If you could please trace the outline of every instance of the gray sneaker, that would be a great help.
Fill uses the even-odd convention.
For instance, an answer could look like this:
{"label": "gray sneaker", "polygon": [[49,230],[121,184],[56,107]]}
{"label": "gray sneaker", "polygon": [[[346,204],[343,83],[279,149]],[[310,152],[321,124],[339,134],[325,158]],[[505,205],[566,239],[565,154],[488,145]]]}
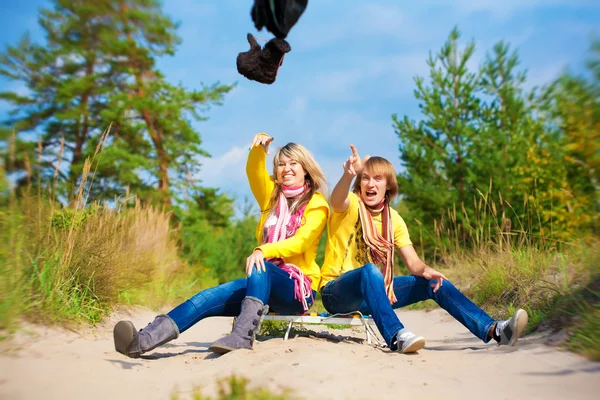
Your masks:
{"label": "gray sneaker", "polygon": [[406,329],[403,329],[398,332],[396,339],[397,348],[396,351],[404,354],[408,353],[412,353],[416,352],[424,347],[425,343],[425,339],[422,337],[414,334]]}
{"label": "gray sneaker", "polygon": [[526,311],[522,309],[518,309],[510,320],[498,321],[496,328],[496,333],[500,338],[499,345],[503,345],[514,346],[526,327],[528,320],[528,315]]}

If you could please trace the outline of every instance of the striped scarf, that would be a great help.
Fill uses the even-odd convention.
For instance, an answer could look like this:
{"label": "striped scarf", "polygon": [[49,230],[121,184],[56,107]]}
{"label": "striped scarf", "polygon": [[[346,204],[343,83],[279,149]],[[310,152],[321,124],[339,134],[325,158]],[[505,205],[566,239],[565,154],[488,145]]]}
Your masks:
{"label": "striped scarf", "polygon": [[[394,304],[397,300],[394,293],[393,286],[394,262],[394,234],[389,205],[385,199],[377,207],[368,207],[359,197],[359,213],[365,242],[369,248],[373,262],[381,268],[384,279],[385,290],[391,304]],[[382,227],[383,237],[379,232],[374,223],[371,212],[380,212],[382,216]]]}
{"label": "striped scarf", "polygon": [[[311,187],[307,181],[304,186],[298,187],[283,187],[276,205],[272,208],[271,212],[264,225],[263,243],[273,243],[281,241],[293,236],[302,224],[302,221],[306,205],[305,205],[292,214],[288,205],[287,198],[299,198]],[[302,303],[304,311],[308,311],[308,307],[307,298],[313,299],[311,284],[312,282],[309,277],[305,276],[300,268],[293,264],[286,263],[282,258],[270,258],[265,260],[277,266],[289,274],[290,279],[294,280],[294,298]]]}

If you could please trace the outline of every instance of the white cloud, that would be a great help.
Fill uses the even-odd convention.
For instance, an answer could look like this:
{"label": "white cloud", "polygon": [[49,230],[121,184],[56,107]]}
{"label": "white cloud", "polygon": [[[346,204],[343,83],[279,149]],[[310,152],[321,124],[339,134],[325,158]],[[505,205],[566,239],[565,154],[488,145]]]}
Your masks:
{"label": "white cloud", "polygon": [[238,146],[234,146],[226,152],[220,155],[210,158],[201,158],[202,167],[199,176],[203,185],[213,187],[219,187],[228,192],[235,193],[239,193],[244,190],[239,190],[241,185],[247,186],[245,171],[245,165],[248,153],[248,148]]}

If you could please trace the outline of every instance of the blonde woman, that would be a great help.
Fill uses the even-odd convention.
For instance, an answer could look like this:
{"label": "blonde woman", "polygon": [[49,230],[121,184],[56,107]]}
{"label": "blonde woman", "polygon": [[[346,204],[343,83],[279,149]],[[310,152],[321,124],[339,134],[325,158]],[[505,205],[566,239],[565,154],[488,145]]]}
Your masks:
{"label": "blonde woman", "polygon": [[320,270],[315,261],[319,241],[329,216],[329,206],[322,193],[326,193],[324,174],[308,150],[299,144],[289,143],[277,150],[273,159],[273,176],[269,175],[266,168],[266,156],[273,138],[264,133],[259,133],[254,138],[250,147],[246,170],[251,189],[261,211],[261,217],[256,229],[257,246],[247,259],[245,269],[247,276],[200,292],[165,315],[158,315],[154,321],[138,332],[130,321],[120,321],[114,328],[115,349],[124,355],[135,358],[175,338],[202,319],[213,316],[238,316],[231,334],[218,340],[208,348],[212,351],[221,355],[236,349],[252,349],[255,336],[268,309],[285,314],[302,314],[311,307],[320,281]]}
{"label": "blonde woman", "polygon": [[[390,202],[398,193],[396,174],[391,163],[382,157],[372,157],[361,160],[355,147],[351,145],[352,154],[343,165],[344,172],[331,194],[330,202],[332,211],[329,223],[327,243],[320,287],[324,307],[331,313],[349,313],[357,310],[372,316],[382,336],[391,350],[406,353],[416,352],[425,346],[425,338],[414,334],[401,323],[394,310],[427,299],[433,299],[476,336],[486,343],[493,339],[501,345],[514,345],[524,330],[528,317],[524,310],[519,309],[510,320],[496,321],[473,303],[451,284],[444,275],[422,262],[413,247],[406,224],[397,211],[390,207]],[[393,277],[394,252],[397,248],[411,275]],[[351,192],[350,186],[356,177]]]}

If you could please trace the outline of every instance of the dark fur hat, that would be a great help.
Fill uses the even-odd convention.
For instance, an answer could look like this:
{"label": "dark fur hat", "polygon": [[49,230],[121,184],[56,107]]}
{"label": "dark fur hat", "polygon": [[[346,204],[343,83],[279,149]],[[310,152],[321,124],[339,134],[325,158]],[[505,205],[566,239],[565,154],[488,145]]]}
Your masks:
{"label": "dark fur hat", "polygon": [[264,48],[262,49],[252,34],[248,33],[247,38],[250,45],[250,51],[239,53],[237,60],[237,69],[239,73],[249,79],[265,84],[272,84],[276,79],[279,67],[283,64],[284,54],[291,51],[291,46],[283,39],[274,38],[267,42]]}

